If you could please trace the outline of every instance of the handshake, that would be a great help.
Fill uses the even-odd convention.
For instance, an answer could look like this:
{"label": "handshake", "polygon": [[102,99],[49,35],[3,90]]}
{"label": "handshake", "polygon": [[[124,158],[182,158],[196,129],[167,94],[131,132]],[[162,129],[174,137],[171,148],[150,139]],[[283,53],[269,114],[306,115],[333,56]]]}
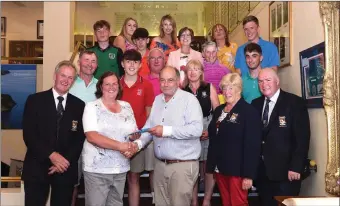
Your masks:
{"label": "handshake", "polygon": [[[119,150],[126,158],[130,158],[136,154],[138,152],[139,148],[137,143],[135,142],[124,142],[123,144],[122,142]],[[133,133],[129,135],[129,140],[132,141],[136,140],[137,139],[141,136],[141,132],[139,131],[134,133]]]}

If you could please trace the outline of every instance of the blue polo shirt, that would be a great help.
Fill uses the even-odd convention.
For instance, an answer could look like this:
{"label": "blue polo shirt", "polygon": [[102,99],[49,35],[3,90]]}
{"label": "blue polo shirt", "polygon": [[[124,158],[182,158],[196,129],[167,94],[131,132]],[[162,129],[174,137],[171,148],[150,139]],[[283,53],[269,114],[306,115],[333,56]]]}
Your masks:
{"label": "blue polo shirt", "polygon": [[[263,40],[260,36],[258,43],[262,49],[262,53],[263,59],[261,63],[261,67],[264,68],[268,67],[279,66],[280,65],[280,61],[278,51],[278,49],[274,43],[267,41]],[[241,71],[241,75],[243,76],[247,74],[248,68],[245,57],[244,52],[244,50],[245,46],[250,42],[247,42],[238,48],[236,54],[234,67],[240,69]]]}
{"label": "blue polo shirt", "polygon": [[78,75],[77,77],[69,92],[70,93],[73,95],[77,97],[86,103],[97,99],[95,95],[96,89],[96,85],[98,81],[97,79],[93,77],[90,83],[89,83],[87,87],[86,86],[84,80],[82,80]]}
{"label": "blue polo shirt", "polygon": [[253,99],[260,97],[262,95],[259,89],[258,82],[258,78],[252,78],[248,70],[245,75],[242,76],[242,86],[243,84],[242,92],[242,96],[245,100],[247,102],[250,104],[251,103]]}

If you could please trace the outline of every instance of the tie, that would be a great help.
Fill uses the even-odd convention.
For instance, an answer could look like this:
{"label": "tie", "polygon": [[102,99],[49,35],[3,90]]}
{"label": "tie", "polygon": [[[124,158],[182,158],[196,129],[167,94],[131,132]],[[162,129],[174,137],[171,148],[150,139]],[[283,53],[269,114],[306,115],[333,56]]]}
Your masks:
{"label": "tie", "polygon": [[269,108],[269,104],[271,100],[266,98],[266,102],[262,118],[263,124],[265,127],[268,125],[268,118]]}
{"label": "tie", "polygon": [[62,101],[65,99],[61,96],[57,97],[57,98],[59,101],[57,107],[57,125],[56,123],[57,128],[57,132],[56,137],[58,141],[59,133],[60,125],[60,121],[62,118],[64,111],[64,107],[63,109]]}
{"label": "tie", "polygon": [[61,117],[63,115],[64,109],[62,103],[62,101],[65,99],[61,96],[57,97],[57,98],[59,101],[57,107],[57,111],[58,117]]}

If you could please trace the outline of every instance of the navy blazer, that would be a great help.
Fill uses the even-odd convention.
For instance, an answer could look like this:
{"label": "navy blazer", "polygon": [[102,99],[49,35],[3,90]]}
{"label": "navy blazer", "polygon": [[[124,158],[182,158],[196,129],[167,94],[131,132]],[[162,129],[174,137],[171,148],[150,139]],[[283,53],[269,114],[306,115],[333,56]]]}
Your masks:
{"label": "navy blazer", "polygon": [[[58,139],[56,138],[57,126],[57,113],[55,101],[53,95],[52,89],[49,90],[30,95],[27,100],[25,106],[23,118],[23,136],[27,149],[26,155],[24,161],[22,179],[25,181],[33,181],[44,182],[49,181],[51,177],[57,178],[57,181],[66,184],[74,184],[77,182],[78,168],[78,160],[83,147],[85,136],[82,124],[82,117],[85,105],[85,103],[78,98],[69,93],[68,92],[65,109],[60,125],[59,135]],[[69,168],[62,174],[56,173],[48,176],[49,168],[52,164],[48,156],[55,151],[59,153],[70,162]]]}
{"label": "navy blazer", "polygon": [[[262,154],[264,158],[264,162],[266,171],[266,174],[271,181],[283,181],[288,180],[288,171],[290,170],[301,174],[304,169],[306,159],[308,155],[310,136],[310,126],[308,112],[304,101],[302,98],[290,93],[280,90],[280,93],[274,108],[271,114],[268,126],[263,131],[263,137]],[[253,100],[251,104],[257,109],[258,114],[262,114],[265,98],[266,97],[262,96]]]}
{"label": "navy blazer", "polygon": [[249,104],[242,98],[235,104],[235,105],[224,120],[219,124],[218,131],[216,123],[226,105],[226,104],[221,105],[215,109],[212,120],[208,129],[210,139],[207,160],[207,172],[212,173],[216,166],[221,174],[230,176],[247,177],[245,178],[255,179],[258,165],[260,159],[261,139],[262,133],[261,128],[261,118],[255,108]]}

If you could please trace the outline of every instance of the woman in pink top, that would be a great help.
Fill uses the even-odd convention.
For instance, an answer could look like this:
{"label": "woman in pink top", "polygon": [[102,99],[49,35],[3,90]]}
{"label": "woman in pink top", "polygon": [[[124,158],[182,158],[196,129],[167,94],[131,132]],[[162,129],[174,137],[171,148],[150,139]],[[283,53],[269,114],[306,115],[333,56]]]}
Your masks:
{"label": "woman in pink top", "polygon": [[194,33],[192,29],[187,27],[184,27],[179,31],[178,38],[181,44],[181,48],[175,51],[171,52],[170,53],[167,63],[167,65],[172,66],[180,70],[180,74],[181,84],[185,78],[185,73],[184,71],[186,66],[189,61],[194,59],[200,61],[203,65],[203,58],[201,53],[192,49],[190,45],[194,37]]}
{"label": "woman in pink top", "polygon": [[230,71],[227,67],[222,64],[221,65],[219,61],[217,58],[217,47],[215,42],[209,41],[203,44],[203,55],[205,59],[204,62],[204,77],[206,82],[211,83],[215,86],[216,89],[218,94],[221,94],[221,91],[219,87],[219,84],[223,76],[229,73],[230,73]]}
{"label": "woman in pink top", "polygon": [[132,36],[134,32],[138,27],[137,21],[134,19],[130,17],[126,19],[125,20],[120,33],[115,39],[113,43],[113,45],[122,49],[123,53],[127,50],[133,49],[137,50],[137,48],[136,46],[131,39]]}

